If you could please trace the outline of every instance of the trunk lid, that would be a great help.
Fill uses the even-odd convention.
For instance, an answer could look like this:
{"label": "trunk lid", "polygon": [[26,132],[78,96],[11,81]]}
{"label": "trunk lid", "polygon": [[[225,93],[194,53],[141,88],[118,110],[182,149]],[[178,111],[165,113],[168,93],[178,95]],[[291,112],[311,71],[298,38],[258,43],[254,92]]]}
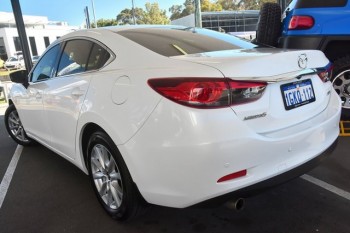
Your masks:
{"label": "trunk lid", "polygon": [[[258,100],[247,104],[237,105],[231,107],[238,117],[259,134],[272,135],[276,132],[306,121],[320,114],[327,106],[330,96],[330,91],[332,87],[330,82],[324,83],[317,75],[316,69],[325,67],[330,63],[322,52],[314,50],[294,50],[286,51],[275,49],[252,49],[250,50],[234,50],[213,52],[172,57],[172,59],[177,59],[206,65],[214,68],[218,70],[226,77],[234,80],[251,81],[260,81],[268,83],[265,91],[262,97]],[[294,87],[298,89],[295,93],[299,92],[303,95],[314,95],[315,100],[311,99],[312,102],[290,109],[287,105],[292,101],[285,96],[289,94],[281,89],[283,85],[288,88]],[[303,86],[307,87],[306,92],[312,88],[313,92],[305,93]]]}

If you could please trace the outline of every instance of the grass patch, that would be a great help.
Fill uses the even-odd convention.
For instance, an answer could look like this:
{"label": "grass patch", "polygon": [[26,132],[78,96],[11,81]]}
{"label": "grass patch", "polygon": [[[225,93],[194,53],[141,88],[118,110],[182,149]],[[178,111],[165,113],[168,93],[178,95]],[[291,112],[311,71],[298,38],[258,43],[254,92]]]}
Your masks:
{"label": "grass patch", "polygon": [[6,104],[6,100],[4,99],[0,99],[0,105]]}

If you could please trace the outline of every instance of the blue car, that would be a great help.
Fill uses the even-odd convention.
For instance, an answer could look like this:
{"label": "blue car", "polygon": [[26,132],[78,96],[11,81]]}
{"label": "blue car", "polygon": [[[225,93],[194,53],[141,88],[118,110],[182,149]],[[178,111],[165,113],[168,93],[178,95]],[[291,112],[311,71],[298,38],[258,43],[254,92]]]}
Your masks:
{"label": "blue car", "polygon": [[279,4],[269,3],[264,5],[261,10],[260,15],[260,20],[257,32],[257,42],[261,44],[290,49],[314,49],[323,51],[327,57],[333,64],[333,69],[332,82],[334,88],[342,100],[342,115],[343,119],[350,119],[350,0],[292,0],[282,15]]}

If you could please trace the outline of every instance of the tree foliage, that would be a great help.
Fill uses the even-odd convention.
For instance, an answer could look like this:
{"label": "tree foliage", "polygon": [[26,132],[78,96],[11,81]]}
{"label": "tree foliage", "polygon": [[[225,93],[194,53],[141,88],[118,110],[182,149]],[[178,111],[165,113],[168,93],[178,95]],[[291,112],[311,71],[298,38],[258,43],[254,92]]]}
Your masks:
{"label": "tree foliage", "polygon": [[[215,0],[217,1],[209,0],[201,0],[201,8],[202,12],[218,11],[227,10],[227,11],[232,10],[256,10],[260,9],[261,5],[266,2],[277,2],[277,0]],[[194,0],[186,0],[182,5],[174,5],[168,10],[171,14],[170,19],[172,20],[186,16],[194,13]]]}
{"label": "tree foliage", "polygon": [[[133,18],[133,14],[132,9],[129,9],[127,8],[123,10],[117,15],[117,23],[120,25],[125,25],[134,24]],[[144,24],[144,17],[145,13],[143,9],[141,8],[136,7],[134,10],[135,12],[135,18],[136,24]]]}
{"label": "tree foliage", "polygon": [[160,9],[158,3],[151,3],[147,2],[145,5],[145,9],[144,20],[144,24],[168,24],[170,23],[169,19],[166,14],[166,11]]}
{"label": "tree foliage", "polygon": [[[170,23],[169,19],[166,15],[166,11],[160,9],[158,3],[153,3],[147,2],[145,5],[145,10],[142,8],[135,8],[135,16],[136,24],[168,24]],[[117,21],[118,25],[125,25],[134,24],[133,18],[133,14],[132,9],[127,8],[123,10],[117,15]]]}
{"label": "tree foliage", "polygon": [[[112,26],[117,25],[117,20],[113,19],[99,19],[98,21],[97,19],[97,23],[96,21],[98,27]],[[93,28],[95,28],[95,24],[93,22],[91,26]]]}

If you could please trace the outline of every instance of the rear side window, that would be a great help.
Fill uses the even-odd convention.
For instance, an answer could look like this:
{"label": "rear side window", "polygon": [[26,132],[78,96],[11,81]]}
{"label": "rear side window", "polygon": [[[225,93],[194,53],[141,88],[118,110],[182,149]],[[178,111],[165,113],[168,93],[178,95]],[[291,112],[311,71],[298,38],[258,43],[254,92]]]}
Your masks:
{"label": "rear side window", "polygon": [[97,44],[94,44],[91,52],[87,67],[87,70],[96,70],[102,68],[108,60],[109,60],[110,56],[109,52],[101,46]]}
{"label": "rear side window", "polygon": [[242,49],[247,49],[257,47],[251,43],[244,41],[233,36],[205,29],[183,28],[172,29],[168,28],[140,28],[138,29],[132,29],[116,32],[119,34],[159,54],[166,56],[174,56],[200,53],[225,50]]}
{"label": "rear side window", "polygon": [[82,40],[78,39],[76,40],[72,40],[67,42],[66,44],[59,63],[59,67],[58,69],[57,76],[61,76],[66,75],[83,72],[86,70],[87,65],[89,57],[89,54],[93,45],[93,42],[86,40]]}
{"label": "rear side window", "polygon": [[298,0],[295,6],[296,10],[298,8],[309,8],[326,7],[342,7],[346,6],[348,0]]}

